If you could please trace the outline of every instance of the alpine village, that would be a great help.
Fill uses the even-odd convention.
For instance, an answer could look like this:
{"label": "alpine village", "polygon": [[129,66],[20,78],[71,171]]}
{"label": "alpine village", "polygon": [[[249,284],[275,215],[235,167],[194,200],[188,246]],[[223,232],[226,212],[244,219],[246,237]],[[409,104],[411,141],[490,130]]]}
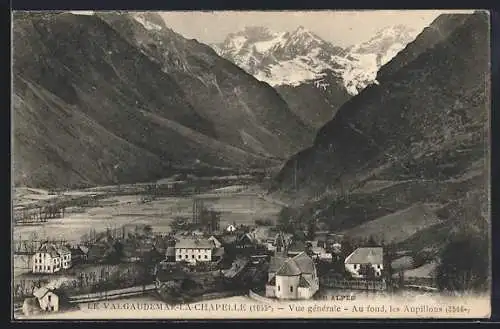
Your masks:
{"label": "alpine village", "polygon": [[[319,87],[319,76],[300,85],[278,86],[260,81],[223,44],[209,45],[187,39],[168,28],[168,24],[155,13],[18,13],[14,14],[14,184],[12,218],[13,287],[14,312],[25,315],[72,311],[84,303],[145,296],[173,305],[240,296],[262,302],[320,300],[332,294],[348,299],[354,294],[445,293],[488,288],[488,222],[484,140],[486,123],[485,91],[480,88],[484,76],[487,21],[484,14],[441,14],[424,30],[407,37],[401,26],[374,36],[370,45],[391,35],[402,44],[398,51],[374,69],[372,80],[357,79],[355,91],[336,71],[352,72],[356,48],[338,49],[302,27],[293,33],[280,34],[280,42],[311,49],[331,52],[338,65],[328,64],[321,75],[331,93]],[[311,100],[316,110],[332,100],[324,117],[308,121],[296,110]],[[232,45],[243,36],[275,40],[249,29],[227,36]],[[317,93],[303,100],[301,88]],[[271,57],[280,60],[278,50]]]}

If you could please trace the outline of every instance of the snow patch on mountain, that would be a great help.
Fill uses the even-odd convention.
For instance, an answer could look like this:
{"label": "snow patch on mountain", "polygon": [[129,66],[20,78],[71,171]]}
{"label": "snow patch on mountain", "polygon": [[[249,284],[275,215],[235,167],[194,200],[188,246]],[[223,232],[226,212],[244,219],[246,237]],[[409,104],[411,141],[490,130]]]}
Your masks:
{"label": "snow patch on mountain", "polygon": [[89,16],[94,15],[95,12],[93,11],[86,11],[81,10],[77,11],[70,11],[70,13],[76,15],[80,15]]}
{"label": "snow patch on mountain", "polygon": [[139,13],[138,15],[134,15],[134,19],[142,25],[148,30],[154,30],[158,31],[162,30],[162,26],[159,25],[152,22]]}

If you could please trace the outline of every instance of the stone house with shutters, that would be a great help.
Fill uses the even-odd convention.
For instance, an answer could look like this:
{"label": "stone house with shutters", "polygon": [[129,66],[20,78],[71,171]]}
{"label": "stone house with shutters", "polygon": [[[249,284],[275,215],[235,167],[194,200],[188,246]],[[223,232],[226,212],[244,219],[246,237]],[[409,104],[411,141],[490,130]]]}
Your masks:
{"label": "stone house with shutters", "polygon": [[203,262],[212,262],[212,255],[216,248],[215,244],[213,241],[206,239],[199,239],[195,238],[193,239],[180,239],[175,245],[175,261],[178,262],[185,261],[190,263]]}
{"label": "stone house with shutters", "polygon": [[71,251],[65,246],[57,246],[51,243],[45,242],[40,247],[37,251],[32,257],[32,273],[55,273],[63,269],[69,269],[72,265]]}

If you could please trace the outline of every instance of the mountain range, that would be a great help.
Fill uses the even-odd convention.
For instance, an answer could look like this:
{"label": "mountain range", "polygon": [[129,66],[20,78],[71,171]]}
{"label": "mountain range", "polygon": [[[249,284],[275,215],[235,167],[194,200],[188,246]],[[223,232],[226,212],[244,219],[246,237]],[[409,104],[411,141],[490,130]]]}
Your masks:
{"label": "mountain range", "polygon": [[[481,12],[470,14],[442,14],[378,71],[376,79],[379,83],[370,85],[341,106],[334,118],[319,129],[313,145],[293,156],[283,167],[274,182],[271,192],[293,205],[296,218],[312,218],[336,231],[372,234],[381,240],[413,244],[411,248],[427,248],[447,243],[450,233],[463,228],[480,231],[488,227],[488,158],[490,85],[489,65],[488,14]],[[438,219],[429,221],[430,213]],[[420,217],[420,224],[414,222]],[[411,232],[404,231],[410,226]]]}
{"label": "mountain range", "polygon": [[267,83],[274,87],[297,115],[308,125],[316,129],[320,127],[334,116],[337,109],[351,97],[369,85],[375,83],[376,71],[414,39],[418,31],[403,25],[397,25],[382,29],[367,41],[344,49],[324,40],[314,33],[301,26],[291,32],[274,32],[264,27],[247,27],[241,31],[230,34],[222,43],[212,45],[219,55],[233,62],[258,79]]}
{"label": "mountain range", "polygon": [[15,184],[40,187],[81,186],[150,180],[169,175],[179,169],[200,170],[244,170],[273,167],[311,142],[312,130],[300,120],[272,87],[258,80],[229,61],[218,56],[212,48],[195,40],[188,40],[168,28],[162,18],[154,13],[131,13],[121,12],[80,15],[69,13],[37,13],[17,12],[13,19],[13,163]]}

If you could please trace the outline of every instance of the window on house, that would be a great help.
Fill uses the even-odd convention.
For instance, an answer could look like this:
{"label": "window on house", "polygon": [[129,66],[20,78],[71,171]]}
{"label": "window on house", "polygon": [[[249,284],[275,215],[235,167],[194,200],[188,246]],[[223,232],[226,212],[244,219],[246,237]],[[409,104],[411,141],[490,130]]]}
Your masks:
{"label": "window on house", "polygon": [[198,259],[201,259],[201,255],[198,255]]}
{"label": "window on house", "polygon": [[195,259],[195,255],[192,255],[192,259]]}
{"label": "window on house", "polygon": [[278,291],[280,291],[280,286],[278,284],[277,289],[278,287]]}
{"label": "window on house", "polygon": [[51,295],[48,296],[48,301],[51,302]]}
{"label": "window on house", "polygon": [[290,292],[293,292],[293,286],[290,286]]}
{"label": "window on house", "polygon": [[203,256],[206,258],[204,259],[208,259],[208,256],[207,255]]}
{"label": "window on house", "polygon": [[185,259],[189,258],[188,257],[188,255],[185,255]]}
{"label": "window on house", "polygon": [[181,259],[183,257],[180,255],[178,255],[178,258]]}

